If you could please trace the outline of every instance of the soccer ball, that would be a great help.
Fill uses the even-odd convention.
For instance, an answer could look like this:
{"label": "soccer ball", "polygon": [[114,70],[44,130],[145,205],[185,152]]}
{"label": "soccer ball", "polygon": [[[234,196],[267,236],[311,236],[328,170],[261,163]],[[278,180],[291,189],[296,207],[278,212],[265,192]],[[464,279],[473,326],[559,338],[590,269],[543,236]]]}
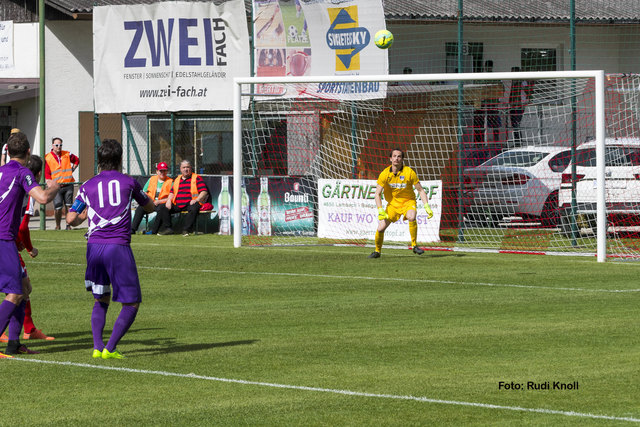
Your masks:
{"label": "soccer ball", "polygon": [[381,49],[388,49],[393,43],[394,39],[393,35],[390,31],[386,30],[379,30],[374,37],[374,41],[377,47]]}
{"label": "soccer ball", "polygon": [[294,42],[297,41],[298,34],[298,30],[296,26],[294,25],[290,25],[288,29],[289,36],[289,40]]}

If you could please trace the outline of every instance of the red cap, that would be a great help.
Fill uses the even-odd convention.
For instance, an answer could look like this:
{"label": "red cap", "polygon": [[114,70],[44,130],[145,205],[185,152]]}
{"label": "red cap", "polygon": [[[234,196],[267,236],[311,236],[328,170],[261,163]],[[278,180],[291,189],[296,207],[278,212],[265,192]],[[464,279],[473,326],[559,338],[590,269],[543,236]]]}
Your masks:
{"label": "red cap", "polygon": [[168,166],[166,162],[161,162],[157,164],[157,170],[168,170]]}

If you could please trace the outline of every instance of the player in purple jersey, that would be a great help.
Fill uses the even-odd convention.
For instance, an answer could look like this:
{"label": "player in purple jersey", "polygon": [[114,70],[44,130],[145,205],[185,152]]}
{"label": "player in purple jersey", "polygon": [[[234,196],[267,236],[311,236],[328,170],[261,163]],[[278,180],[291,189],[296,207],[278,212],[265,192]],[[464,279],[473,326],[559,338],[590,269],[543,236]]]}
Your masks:
{"label": "player in purple jersey", "polygon": [[[39,204],[45,204],[53,200],[59,188],[59,183],[51,181],[47,182],[48,187],[45,191],[39,186],[30,170],[25,167],[30,157],[30,144],[25,134],[20,131],[11,135],[7,142],[10,161],[4,165],[0,167],[0,255],[0,291],[7,295],[0,305],[0,334],[5,331],[11,319],[21,329],[24,319],[25,297],[29,294],[30,289],[23,289],[22,282],[22,270],[15,241],[23,212],[23,201],[25,194],[29,193]],[[11,354],[24,354],[29,352],[18,340],[9,339],[5,354],[0,353],[0,358],[12,357]]]}
{"label": "player in purple jersey", "polygon": [[[125,357],[115,348],[134,321],[141,301],[141,290],[135,260],[130,246],[131,232],[131,203],[133,198],[149,213],[154,212],[154,205],[136,180],[120,172],[122,164],[122,146],[116,140],[108,139],[103,141],[97,151],[100,173],[86,182],[80,187],[77,197],[66,217],[67,223],[74,227],[80,224],[86,219],[90,220],[86,236],[87,242],[85,284],[87,290],[93,293],[95,300],[91,318],[93,341],[93,358],[120,359]],[[122,308],[113,328],[109,341],[105,345],[102,337],[111,296],[113,300],[122,304]]]}

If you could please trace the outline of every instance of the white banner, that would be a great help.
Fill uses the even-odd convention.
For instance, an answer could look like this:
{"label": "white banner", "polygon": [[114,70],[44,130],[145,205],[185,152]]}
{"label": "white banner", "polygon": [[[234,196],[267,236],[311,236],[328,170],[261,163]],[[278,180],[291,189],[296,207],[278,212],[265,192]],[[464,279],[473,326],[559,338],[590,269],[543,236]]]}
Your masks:
{"label": "white banner", "polygon": [[[374,197],[376,188],[376,180],[342,180],[318,179],[318,237],[323,238],[346,239],[365,239],[374,240],[378,222],[378,215]],[[442,211],[442,181],[433,181],[420,181],[427,194],[434,216],[428,220],[422,201],[417,197],[418,242],[439,242],[439,228]],[[405,242],[409,245],[411,241],[409,231],[408,222],[403,219],[391,224],[385,231],[385,241]],[[383,206],[387,207],[384,199]]]}
{"label": "white banner", "polygon": [[93,9],[94,45],[94,88],[95,112],[102,113],[169,111],[232,110],[233,77],[249,77],[250,66],[249,41],[244,0],[231,0],[217,6],[212,2],[172,2],[138,5],[98,6]]}
{"label": "white banner", "polygon": [[13,47],[14,43],[13,30],[13,21],[0,21],[0,69],[10,69],[14,67],[14,52]]}
{"label": "white banner", "polygon": [[[346,0],[338,2],[334,0],[254,0],[255,76],[301,76],[308,75],[323,76],[346,75],[388,75],[388,62],[387,51],[377,48],[373,39],[376,32],[386,28],[383,8],[381,0]],[[309,85],[303,95],[297,92],[283,94],[288,97],[303,96],[337,99],[361,99],[382,98],[386,97],[386,83],[333,83]],[[283,95],[282,85],[261,85],[255,89],[258,93]]]}

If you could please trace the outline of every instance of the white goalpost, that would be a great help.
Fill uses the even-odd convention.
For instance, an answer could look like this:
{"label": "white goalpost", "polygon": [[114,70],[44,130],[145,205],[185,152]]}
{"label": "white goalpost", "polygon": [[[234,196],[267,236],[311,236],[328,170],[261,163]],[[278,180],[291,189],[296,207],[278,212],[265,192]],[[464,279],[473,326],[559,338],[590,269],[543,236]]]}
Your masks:
{"label": "white goalpost", "polygon": [[[606,76],[602,70],[583,71],[342,76],[258,77],[234,79],[232,204],[234,245],[372,245],[377,219],[372,196],[378,174],[389,165],[389,150],[399,147],[427,190],[435,215],[430,221],[418,214],[419,246],[431,250],[504,252],[597,256],[598,263],[610,256],[632,258],[640,255],[640,240],[636,234],[635,196],[640,206],[640,191],[630,190],[634,179],[640,184],[640,132],[638,128],[640,76]],[[407,248],[406,224],[401,221],[386,231],[385,246]]]}

